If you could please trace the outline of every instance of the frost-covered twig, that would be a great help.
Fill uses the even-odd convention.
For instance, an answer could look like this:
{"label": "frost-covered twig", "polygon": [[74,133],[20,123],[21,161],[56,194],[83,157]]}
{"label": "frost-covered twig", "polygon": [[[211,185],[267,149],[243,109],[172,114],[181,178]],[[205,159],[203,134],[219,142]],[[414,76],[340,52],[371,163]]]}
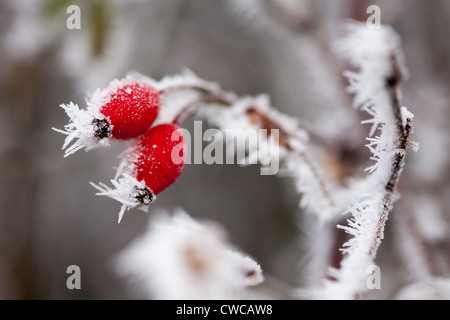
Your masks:
{"label": "frost-covered twig", "polygon": [[264,281],[261,267],[255,261],[232,248],[225,238],[223,230],[214,224],[196,221],[179,208],[172,217],[162,212],[157,213],[150,222],[147,231],[120,254],[117,266],[118,273],[131,278],[132,284],[137,285],[147,298],[166,299],[221,299],[244,298],[246,294],[246,288],[260,284]]}
{"label": "frost-covered twig", "polygon": [[372,118],[364,122],[373,124],[370,137],[378,130],[382,132],[375,138],[369,138],[368,146],[373,155],[372,159],[376,161],[375,165],[368,169],[371,173],[365,182],[368,193],[350,207],[349,211],[353,216],[348,222],[348,226],[338,226],[354,237],[344,245],[343,251],[345,255],[339,270],[333,270],[332,275],[336,280],[326,281],[324,287],[314,294],[326,298],[352,299],[366,290],[366,270],[373,262],[384,235],[384,227],[396,198],[395,189],[404,164],[406,149],[409,143],[408,137],[412,129],[411,123],[413,115],[400,105],[400,83],[406,76],[400,40],[397,34],[390,28],[385,26],[380,30],[370,30],[364,25],[352,24],[348,26],[348,35],[340,43],[339,51],[358,71],[345,73],[350,82],[350,92],[355,95],[355,105],[370,114]]}

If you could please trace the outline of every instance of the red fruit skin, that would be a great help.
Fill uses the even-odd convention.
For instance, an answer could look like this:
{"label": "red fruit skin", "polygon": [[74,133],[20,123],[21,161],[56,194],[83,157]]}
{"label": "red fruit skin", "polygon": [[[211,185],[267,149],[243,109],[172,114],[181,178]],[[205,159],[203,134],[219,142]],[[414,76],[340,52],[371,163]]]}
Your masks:
{"label": "red fruit skin", "polygon": [[[174,133],[179,127],[175,124],[162,124],[154,127],[149,130],[140,138],[136,147],[136,151],[137,158],[134,163],[136,169],[137,179],[140,182],[144,181],[145,185],[152,191],[154,195],[158,194],[169,186],[176,180],[183,170],[186,155],[185,150],[186,143],[181,130]],[[176,158],[171,158],[173,153]]]}
{"label": "red fruit skin", "polygon": [[110,124],[113,126],[111,134],[113,138],[123,140],[135,138],[145,133],[154,121],[159,111],[161,103],[160,93],[154,88],[144,83],[138,82],[133,82],[128,84],[123,85],[113,92],[109,98],[109,102],[105,103],[100,109],[100,112],[109,119]]}

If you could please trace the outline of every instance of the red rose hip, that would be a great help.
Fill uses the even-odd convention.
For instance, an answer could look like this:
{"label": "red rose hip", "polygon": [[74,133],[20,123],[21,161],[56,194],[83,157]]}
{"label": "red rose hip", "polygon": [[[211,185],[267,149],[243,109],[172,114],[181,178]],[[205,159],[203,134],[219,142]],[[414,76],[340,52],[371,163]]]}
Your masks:
{"label": "red rose hip", "polygon": [[137,207],[146,211],[147,205],[153,202],[158,194],[175,182],[183,170],[186,156],[186,144],[183,132],[176,124],[160,124],[150,129],[141,137],[136,142],[127,153],[125,157],[120,164],[116,178],[112,180],[114,189],[102,183],[96,184],[91,183],[91,185],[101,192],[96,195],[103,195],[115,199],[123,204],[119,213],[119,222],[120,222],[126,210]]}
{"label": "red rose hip", "polygon": [[127,140],[141,136],[149,129],[157,116],[161,105],[161,99],[160,92],[149,84],[143,81],[136,81],[128,79],[114,80],[105,89],[96,91],[87,102],[87,109],[83,110],[73,103],[61,105],[70,119],[69,124],[65,125],[64,130],[54,129],[54,130],[63,134],[67,135],[63,148],[65,151],[65,157],[85,147],[86,151],[101,146],[110,146],[110,139]]}
{"label": "red rose hip", "polygon": [[145,183],[146,187],[150,189],[155,196],[172,184],[178,177],[181,173],[184,167],[185,153],[184,155],[185,144],[184,137],[176,124],[161,124],[150,129],[145,135],[140,138],[135,150],[137,158],[134,163],[136,174],[136,179],[141,182]]}
{"label": "red rose hip", "polygon": [[131,82],[119,86],[114,90],[108,93],[105,103],[100,107],[100,113],[106,117],[112,127],[111,136],[116,139],[120,139],[124,140],[128,139],[135,138],[145,133],[154,121],[158,113],[161,104],[160,97],[160,93],[152,87],[142,82]]}

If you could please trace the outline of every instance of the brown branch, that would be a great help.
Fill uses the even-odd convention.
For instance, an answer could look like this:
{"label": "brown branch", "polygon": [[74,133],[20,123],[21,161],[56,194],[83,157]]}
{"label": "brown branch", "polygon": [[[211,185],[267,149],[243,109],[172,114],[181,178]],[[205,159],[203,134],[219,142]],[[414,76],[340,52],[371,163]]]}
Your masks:
{"label": "brown branch", "polygon": [[[376,168],[375,175],[369,185],[373,187],[372,197],[363,197],[362,201],[351,209],[353,220],[349,220],[349,226],[339,226],[355,237],[343,245],[343,251],[348,254],[341,262],[341,267],[336,273],[336,281],[330,281],[325,284],[334,287],[329,296],[335,298],[338,288],[342,290],[341,295],[350,299],[366,290],[365,282],[367,265],[373,262],[384,235],[385,225],[395,200],[395,192],[404,164],[409,135],[411,131],[411,119],[404,119],[400,102],[400,83],[403,79],[403,71],[401,62],[400,42],[397,48],[386,48],[389,61],[384,61],[385,57],[383,53],[374,56],[371,60],[363,59],[358,60],[355,65],[360,68],[360,78],[352,75],[350,80],[354,82],[351,87],[354,92],[367,99],[361,108],[366,109],[367,104],[371,103],[375,123],[380,124],[381,134],[377,139],[372,139],[377,148],[370,148],[379,162]],[[383,79],[378,79],[379,75],[373,73],[373,67],[378,62],[384,67],[387,62],[390,69],[381,68],[382,76],[389,74]],[[349,38],[348,46],[352,46],[362,38],[370,36],[362,32],[362,34],[355,33],[356,38]],[[386,30],[386,38],[381,41],[395,41],[395,35]],[[353,52],[346,52],[344,57],[355,59]],[[367,98],[368,90],[371,88],[375,96]],[[377,119],[381,112],[390,119]],[[378,89],[379,80],[384,81],[384,88]],[[378,168],[381,164],[390,168]],[[365,31],[365,26],[361,25],[361,31]]]}
{"label": "brown branch", "polygon": [[385,190],[385,194],[382,203],[382,209],[376,230],[376,235],[369,253],[372,257],[375,254],[383,237],[385,223],[386,223],[389,213],[393,207],[393,197],[403,166],[409,139],[408,139],[412,129],[411,123],[412,119],[407,118],[405,127],[403,124],[403,120],[401,112],[401,107],[399,93],[399,85],[402,79],[401,72],[399,67],[394,57],[391,58],[393,69],[392,73],[386,80],[385,87],[390,97],[392,112],[396,121],[397,132],[396,145],[393,147],[398,150],[395,155],[391,168],[390,176],[384,188]]}

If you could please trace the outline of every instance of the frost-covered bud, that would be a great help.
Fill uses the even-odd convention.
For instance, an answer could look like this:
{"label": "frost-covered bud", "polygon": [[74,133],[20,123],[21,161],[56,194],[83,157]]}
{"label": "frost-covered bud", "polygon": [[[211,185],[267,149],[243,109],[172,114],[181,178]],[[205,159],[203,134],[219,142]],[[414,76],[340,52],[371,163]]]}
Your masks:
{"label": "frost-covered bud", "polygon": [[237,294],[241,294],[245,287],[259,284],[264,280],[260,266],[251,259],[231,249],[224,236],[224,232],[217,225],[206,223],[199,223],[186,214],[183,210],[179,210],[171,217],[164,214],[155,217],[150,223],[147,231],[120,254],[118,258],[117,269],[120,275],[129,277],[142,291],[148,297],[159,299],[226,299],[236,297]]}

